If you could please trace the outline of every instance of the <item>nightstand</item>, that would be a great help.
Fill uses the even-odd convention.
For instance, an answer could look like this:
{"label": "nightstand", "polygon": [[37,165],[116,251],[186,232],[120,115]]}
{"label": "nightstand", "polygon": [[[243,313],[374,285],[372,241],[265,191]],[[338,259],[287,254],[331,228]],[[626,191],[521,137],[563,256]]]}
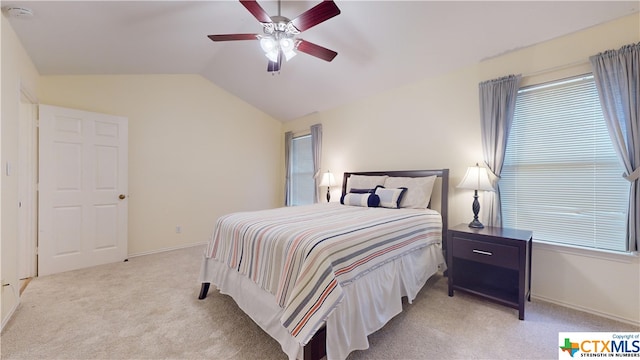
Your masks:
{"label": "nightstand", "polygon": [[530,299],[530,290],[531,286],[530,277],[531,271],[532,231],[493,227],[486,227],[482,229],[469,228],[467,224],[461,224],[449,229],[447,236],[448,290],[449,296],[454,296],[454,290],[460,290],[481,296],[519,310],[519,320],[524,320],[525,306],[525,301]]}

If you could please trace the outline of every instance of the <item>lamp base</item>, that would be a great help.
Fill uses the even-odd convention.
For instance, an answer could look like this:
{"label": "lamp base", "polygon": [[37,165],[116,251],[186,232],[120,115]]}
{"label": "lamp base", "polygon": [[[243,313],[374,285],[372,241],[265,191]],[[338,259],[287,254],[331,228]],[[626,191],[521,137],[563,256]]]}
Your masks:
{"label": "lamp base", "polygon": [[474,219],[468,226],[471,228],[475,228],[480,229],[484,228],[484,226],[481,222],[476,219]]}
{"label": "lamp base", "polygon": [[468,224],[470,228],[475,228],[480,229],[484,228],[484,226],[478,219],[478,214],[480,209],[480,205],[478,199],[478,194],[476,189],[474,192],[474,200],[472,205],[472,209],[474,214],[474,218],[472,222]]}

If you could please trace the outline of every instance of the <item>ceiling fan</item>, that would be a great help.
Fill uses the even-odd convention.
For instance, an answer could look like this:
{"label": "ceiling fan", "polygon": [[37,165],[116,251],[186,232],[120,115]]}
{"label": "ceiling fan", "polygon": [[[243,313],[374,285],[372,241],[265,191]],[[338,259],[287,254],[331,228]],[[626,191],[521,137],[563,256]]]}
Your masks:
{"label": "ceiling fan", "polygon": [[239,1],[262,25],[264,34],[235,34],[207,35],[213,41],[259,40],[260,45],[269,61],[267,71],[272,73],[280,71],[283,58],[287,61],[297,54],[294,49],[329,62],[335,58],[337,52],[331,50],[302,39],[294,37],[298,34],[331,18],[340,14],[340,10],[332,0],[325,0],[291,20],[280,15],[280,0],[278,2],[278,15],[270,16],[255,0]]}

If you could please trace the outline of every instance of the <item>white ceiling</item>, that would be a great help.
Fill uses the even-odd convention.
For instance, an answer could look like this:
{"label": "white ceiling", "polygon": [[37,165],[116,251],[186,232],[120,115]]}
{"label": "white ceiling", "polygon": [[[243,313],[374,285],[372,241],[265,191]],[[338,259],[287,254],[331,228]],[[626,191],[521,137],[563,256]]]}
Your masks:
{"label": "white ceiling", "polygon": [[[256,41],[212,42],[206,35],[236,33],[260,33],[262,28],[255,18],[237,1],[3,1],[1,6],[21,6],[30,8],[34,14],[32,18],[9,18],[12,25],[41,75],[98,74],[200,74],[217,85],[281,121],[287,121],[318,111],[323,111],[387,89],[453,70],[520,48],[528,46],[637,12],[640,7],[640,1],[531,1],[336,1],[341,14],[302,33],[299,37],[338,52],[338,56],[330,63],[302,53],[283,65],[280,75],[272,75],[266,71],[267,61]],[[281,14],[292,19],[320,2],[315,1],[282,1]],[[270,15],[277,15],[277,1],[258,1]]]}

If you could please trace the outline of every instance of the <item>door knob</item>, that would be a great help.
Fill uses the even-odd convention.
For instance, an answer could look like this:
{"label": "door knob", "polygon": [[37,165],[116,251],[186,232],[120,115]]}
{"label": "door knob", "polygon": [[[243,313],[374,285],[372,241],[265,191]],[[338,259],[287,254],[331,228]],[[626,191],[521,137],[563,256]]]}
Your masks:
{"label": "door knob", "polygon": [[120,200],[122,200],[126,198],[127,197],[123,194],[120,194],[119,197]]}

